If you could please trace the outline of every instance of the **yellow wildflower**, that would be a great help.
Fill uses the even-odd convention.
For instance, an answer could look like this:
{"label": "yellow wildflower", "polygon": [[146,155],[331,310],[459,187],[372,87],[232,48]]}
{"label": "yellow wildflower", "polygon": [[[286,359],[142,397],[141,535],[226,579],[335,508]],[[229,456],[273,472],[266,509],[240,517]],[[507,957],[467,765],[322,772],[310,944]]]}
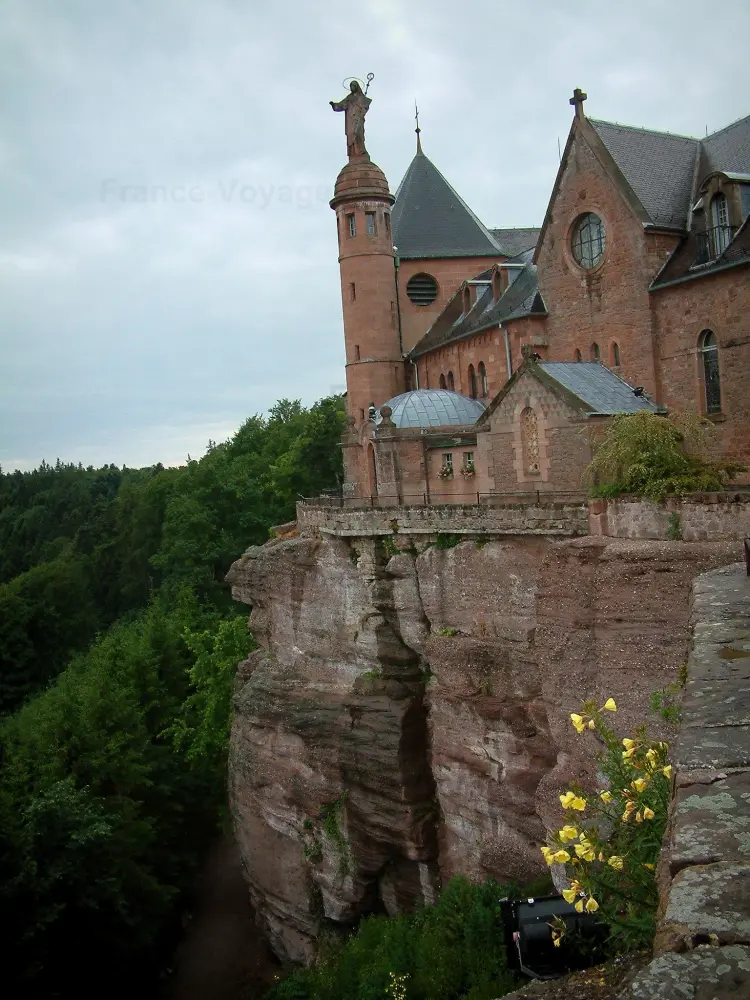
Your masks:
{"label": "yellow wildflower", "polygon": [[564,850],[558,850],[552,857],[554,862],[560,864],[564,864],[570,861],[570,856],[568,852]]}
{"label": "yellow wildflower", "polygon": [[561,938],[559,937],[554,937],[553,935],[553,945],[556,947],[560,947],[561,943]]}
{"label": "yellow wildflower", "polygon": [[595,721],[592,717],[592,719],[590,719],[588,723],[588,728],[593,731],[596,727],[595,726]]}
{"label": "yellow wildflower", "polygon": [[623,857],[617,856],[611,856],[607,862],[612,868],[618,871],[623,869],[624,861]]}
{"label": "yellow wildflower", "polygon": [[565,900],[570,904],[572,904],[576,898],[577,892],[572,888],[562,890],[562,895]]}
{"label": "yellow wildflower", "polygon": [[606,790],[602,792],[601,791],[600,796],[601,800],[605,803],[611,802],[613,797],[611,793],[607,790]]}
{"label": "yellow wildflower", "polygon": [[565,825],[559,832],[559,837],[562,843],[577,839],[578,833],[577,828],[571,825]]}
{"label": "yellow wildflower", "polygon": [[632,739],[628,738],[624,738],[622,741],[623,746],[628,750],[633,749],[636,745],[636,741]]}
{"label": "yellow wildflower", "polygon": [[575,797],[575,793],[569,791],[564,794],[559,796],[560,801],[563,808],[566,809],[570,807],[570,803]]}
{"label": "yellow wildflower", "polygon": [[654,864],[650,863],[644,863],[643,866],[652,871],[655,869],[655,868]]}
{"label": "yellow wildflower", "polygon": [[579,811],[583,811],[586,806],[586,800],[580,797],[576,796],[570,801],[569,807],[573,809]]}
{"label": "yellow wildflower", "polygon": [[585,908],[587,912],[592,913],[598,910],[599,906],[598,902],[591,896],[586,903]]}
{"label": "yellow wildflower", "polygon": [[587,843],[583,844],[575,844],[575,852],[578,857],[588,862],[594,861],[596,856],[593,848],[590,844]]}
{"label": "yellow wildflower", "polygon": [[622,752],[622,756],[623,760],[628,760],[633,757],[636,751],[636,747],[632,747]]}
{"label": "yellow wildflower", "polygon": [[634,802],[632,801],[628,801],[625,806],[625,811],[626,813],[630,813],[634,811],[636,807]]}
{"label": "yellow wildflower", "polygon": [[651,808],[647,807],[643,811],[643,816],[645,820],[650,820],[654,818],[654,812]]}
{"label": "yellow wildflower", "polygon": [[662,770],[663,775],[670,781],[672,774],[672,766],[667,764]]}
{"label": "yellow wildflower", "polygon": [[579,913],[583,913],[584,903],[582,899],[579,899],[575,904],[575,910]]}
{"label": "yellow wildflower", "polygon": [[635,815],[636,823],[642,823],[643,819],[643,815],[641,811],[642,810],[638,810]]}
{"label": "yellow wildflower", "polygon": [[547,864],[550,865],[553,863],[552,858],[553,860],[554,850],[546,846],[544,846],[540,849],[542,853]]}
{"label": "yellow wildflower", "polygon": [[613,712],[617,711],[615,700],[610,696],[602,707],[602,710],[605,710]]}
{"label": "yellow wildflower", "polygon": [[643,777],[639,777],[632,782],[632,786],[639,793],[643,792],[648,785],[648,781]]}
{"label": "yellow wildflower", "polygon": [[570,717],[573,725],[579,734],[583,732],[585,727],[585,723],[583,717],[575,713],[571,713]]}
{"label": "yellow wildflower", "polygon": [[621,819],[623,823],[627,823],[629,821],[631,814],[631,813],[627,810],[623,812]]}

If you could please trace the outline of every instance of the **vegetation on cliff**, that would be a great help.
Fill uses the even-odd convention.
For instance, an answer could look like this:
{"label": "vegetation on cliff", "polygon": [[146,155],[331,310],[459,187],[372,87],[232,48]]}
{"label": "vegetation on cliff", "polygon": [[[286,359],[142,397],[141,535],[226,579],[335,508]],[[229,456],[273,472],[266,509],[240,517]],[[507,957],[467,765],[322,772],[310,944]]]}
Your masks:
{"label": "vegetation on cliff", "polygon": [[624,494],[640,496],[657,502],[668,495],[682,495],[693,492],[709,492],[723,489],[743,467],[735,464],[711,460],[715,431],[711,422],[694,415],[677,413],[664,416],[643,410],[636,413],[616,416],[612,418],[583,479],[592,484],[592,496],[612,497]]}
{"label": "vegetation on cliff", "polygon": [[488,1000],[505,995],[520,981],[508,967],[499,904],[501,898],[513,890],[490,880],[481,885],[474,885],[464,878],[456,876],[443,890],[436,905],[399,917],[371,916],[362,921],[355,935],[344,941],[332,939],[325,944],[315,965],[307,970],[298,970],[271,990],[266,1000],[373,1000],[377,998],[420,1000]]}
{"label": "vegetation on cliff", "polygon": [[307,409],[283,400],[265,417],[251,417],[229,442],[209,445],[206,456],[178,468],[117,469],[44,464],[33,472],[0,475],[0,914],[5,928],[3,983],[40,997],[72,995],[95,986],[119,995],[155,982],[170,949],[199,860],[221,821],[225,800],[225,765],[233,670],[252,647],[245,616],[233,608],[223,576],[247,545],[267,540],[269,526],[293,518],[296,497],[339,485],[341,472],[339,440],[344,422],[342,400],[330,397]]}

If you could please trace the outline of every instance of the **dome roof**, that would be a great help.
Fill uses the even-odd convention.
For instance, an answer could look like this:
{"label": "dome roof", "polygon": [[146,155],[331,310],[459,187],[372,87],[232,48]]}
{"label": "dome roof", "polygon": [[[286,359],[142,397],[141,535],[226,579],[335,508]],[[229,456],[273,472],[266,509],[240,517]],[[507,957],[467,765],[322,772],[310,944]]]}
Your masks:
{"label": "dome roof", "polygon": [[[403,428],[412,427],[435,428],[450,425],[473,425],[484,412],[485,407],[483,403],[452,391],[441,389],[424,389],[410,391],[396,396],[383,405],[388,405],[392,412],[391,418],[397,427]],[[376,423],[380,423],[382,419],[378,410]]]}
{"label": "dome roof", "polygon": [[363,155],[348,162],[340,171],[335,184],[333,201],[364,199],[371,197],[388,199],[392,204],[394,197],[390,193],[387,180],[382,170],[370,160],[369,156]]}

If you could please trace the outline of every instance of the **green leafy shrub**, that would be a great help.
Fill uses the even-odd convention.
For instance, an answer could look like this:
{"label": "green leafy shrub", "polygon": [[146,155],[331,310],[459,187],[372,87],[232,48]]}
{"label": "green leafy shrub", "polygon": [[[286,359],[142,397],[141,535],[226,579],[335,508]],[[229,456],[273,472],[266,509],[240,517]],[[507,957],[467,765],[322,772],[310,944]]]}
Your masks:
{"label": "green leafy shrub", "polygon": [[[608,781],[608,787],[593,795],[586,795],[578,785],[559,797],[566,812],[566,824],[551,837],[542,852],[549,865],[556,863],[566,865],[571,886],[562,894],[580,912],[596,912],[609,927],[611,944],[616,950],[625,951],[648,947],[653,941],[658,894],[655,872],[666,824],[672,768],[668,763],[666,742],[648,742],[644,726],[639,727],[633,737],[620,740],[604,720],[603,711],[616,711],[615,700],[610,699],[599,709],[592,701],[583,705],[582,714],[571,713],[571,720],[579,735],[593,729],[604,744],[604,750],[599,759],[599,768]],[[559,944],[564,931],[559,925],[553,931],[554,943]]]}
{"label": "green leafy shrub", "polygon": [[439,636],[449,637],[453,637],[458,635],[458,629],[454,627],[446,626],[440,626],[437,631]]}
{"label": "green leafy shrub", "polygon": [[462,536],[456,534],[438,533],[436,537],[435,546],[439,549],[449,549],[457,546],[462,540]]}
{"label": "green leafy shrub", "polygon": [[742,468],[736,464],[712,461],[707,456],[715,434],[712,423],[694,415],[674,414],[665,417],[646,410],[637,413],[614,416],[608,426],[605,435],[584,475],[584,482],[590,484],[592,496],[609,497],[630,493],[656,502],[669,495],[682,495],[693,492],[722,490]]}
{"label": "green leafy shrub", "polygon": [[384,996],[397,1000],[492,1000],[503,996],[518,986],[518,979],[507,967],[499,904],[501,897],[517,890],[491,881],[475,886],[463,877],[453,879],[442,892],[435,906],[423,908],[412,914],[395,917],[371,916],[362,921],[356,933],[346,941],[332,942],[323,948],[316,964],[310,969],[297,971],[271,990],[267,1000],[331,1000],[336,997],[351,1000],[381,1000]]}

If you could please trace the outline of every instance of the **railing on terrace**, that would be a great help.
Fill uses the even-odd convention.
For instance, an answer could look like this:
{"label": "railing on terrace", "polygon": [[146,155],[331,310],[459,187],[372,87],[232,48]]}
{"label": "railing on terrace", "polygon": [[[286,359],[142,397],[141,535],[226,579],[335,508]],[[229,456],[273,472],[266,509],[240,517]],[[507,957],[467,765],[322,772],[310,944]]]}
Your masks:
{"label": "railing on terrace", "polygon": [[733,238],[735,231],[733,227],[726,225],[720,225],[708,229],[704,232],[696,234],[697,244],[697,254],[694,264],[698,265],[707,263],[718,257],[727,249]]}
{"label": "railing on terrace", "polygon": [[400,506],[424,507],[437,506],[451,506],[471,504],[490,506],[515,503],[520,504],[558,503],[575,504],[584,504],[587,500],[587,494],[580,491],[538,491],[490,493],[477,492],[472,494],[442,493],[430,493],[391,495],[378,494],[364,497],[347,497],[340,494],[319,496],[310,498],[300,498],[303,503],[314,506],[336,509],[359,509]]}

